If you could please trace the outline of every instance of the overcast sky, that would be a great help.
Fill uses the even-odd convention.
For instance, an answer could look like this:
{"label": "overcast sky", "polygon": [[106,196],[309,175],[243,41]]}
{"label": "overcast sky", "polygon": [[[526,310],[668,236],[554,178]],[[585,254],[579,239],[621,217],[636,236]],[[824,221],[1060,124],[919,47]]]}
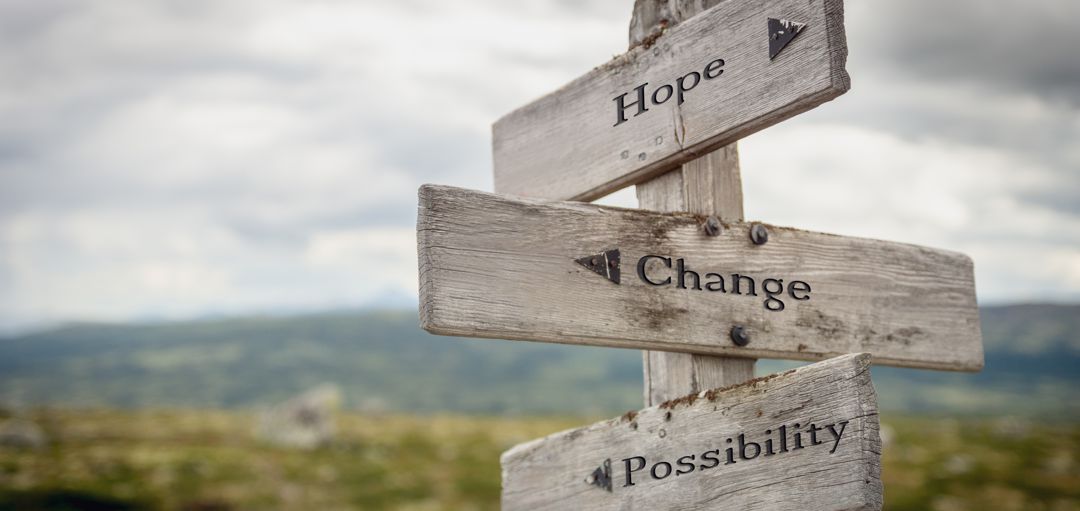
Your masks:
{"label": "overcast sky", "polygon": [[[417,186],[429,182],[492,190],[490,124],[499,117],[625,51],[631,0],[505,2],[500,0],[359,2],[249,0],[110,1],[0,0],[0,331],[71,320],[123,320],[259,312],[296,311],[414,302],[416,293],[415,216]],[[847,2],[850,92],[818,109],[747,138],[740,144],[747,218],[795,227],[914,243],[966,252],[974,259],[980,303],[1080,300],[1080,30],[1080,3],[1073,0],[982,1],[880,0]],[[625,190],[606,202],[634,206],[633,190]]]}

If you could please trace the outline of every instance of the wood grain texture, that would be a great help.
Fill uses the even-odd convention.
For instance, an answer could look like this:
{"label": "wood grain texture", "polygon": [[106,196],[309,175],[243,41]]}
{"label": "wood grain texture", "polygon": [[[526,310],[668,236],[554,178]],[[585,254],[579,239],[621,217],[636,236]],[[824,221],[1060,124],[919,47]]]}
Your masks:
{"label": "wood grain texture", "polygon": [[[513,112],[496,122],[493,129],[495,191],[539,198],[590,200],[648,179],[756,131],[814,107],[847,91],[850,82],[844,67],[847,53],[841,0],[728,0],[665,31],[662,35],[601,66],[555,92]],[[726,60],[723,74],[690,90],[682,106],[672,99],[616,126],[616,97],[648,81],[649,91],[694,71],[699,72],[717,57]],[[806,29],[774,60],[769,60],[767,18],[785,18],[807,23]]]}
{"label": "wood grain texture", "polygon": [[[678,169],[638,185],[636,190],[640,208],[663,212],[683,211],[703,215],[714,215],[726,223],[743,221],[742,190],[737,145],[731,144],[700,158],[685,163]],[[740,358],[658,351],[643,351],[643,377],[645,406],[655,405],[678,396],[699,392],[704,389],[733,385],[753,378],[755,361],[751,358]]]}
{"label": "wood grain texture", "polygon": [[[870,356],[863,354],[844,356],[720,390],[705,392],[620,417],[515,446],[502,455],[502,508],[507,510],[574,509],[602,510],[607,509],[713,509],[821,511],[832,510],[876,510],[882,507],[882,484],[880,478],[880,439],[876,398],[869,374]],[[837,442],[829,432],[820,433],[822,445],[811,446],[803,430],[802,449],[795,449],[790,437],[787,452],[780,452],[779,441],[773,441],[773,455],[760,454],[743,459],[734,454],[733,463],[702,469],[704,451],[719,449],[721,458],[726,457],[727,439],[743,434],[748,442],[778,435],[778,426],[785,425],[788,438],[795,423],[802,429],[834,424],[839,433],[841,421],[847,421]],[[677,458],[692,454],[698,464],[694,471],[653,480],[649,473],[652,467],[630,473],[633,486],[626,486],[627,460],[639,455],[648,463],[663,460],[677,467]],[[611,491],[586,482],[589,475],[606,460],[611,460]],[[637,468],[637,462],[632,460],[629,468]]]}
{"label": "wood grain texture", "polygon": [[635,0],[629,31],[629,48],[631,49],[653,39],[665,30],[719,4],[722,0]]}
{"label": "wood grain texture", "polygon": [[[436,334],[607,346],[745,357],[818,360],[845,353],[869,351],[881,364],[954,370],[978,370],[984,365],[971,259],[961,254],[905,244],[823,234],[771,226],[767,245],[751,244],[748,223],[728,223],[717,237],[704,234],[701,217],[685,213],[659,213],[578,203],[540,201],[425,184],[419,193],[418,238],[421,325]],[[635,263],[647,253],[684,259],[704,277],[706,271],[810,282],[813,297],[805,301],[788,300],[784,311],[765,310],[763,297],[650,286],[637,279]],[[625,269],[620,286],[576,263],[576,258],[619,247]],[[742,325],[752,333],[750,345],[738,348],[728,338],[732,325]],[[646,270],[661,277],[655,264]]]}
{"label": "wood grain texture", "polygon": [[[715,215],[722,220],[732,222],[743,221],[742,189],[737,144],[733,143],[702,157],[686,162],[678,169],[638,184],[636,188],[640,208],[664,212],[683,211],[705,215]],[[643,351],[643,391],[645,406],[655,405],[677,396],[740,383],[752,379],[756,360],[752,359],[657,351]],[[631,48],[657,36],[664,30],[716,5],[720,0],[636,0],[629,32]]]}

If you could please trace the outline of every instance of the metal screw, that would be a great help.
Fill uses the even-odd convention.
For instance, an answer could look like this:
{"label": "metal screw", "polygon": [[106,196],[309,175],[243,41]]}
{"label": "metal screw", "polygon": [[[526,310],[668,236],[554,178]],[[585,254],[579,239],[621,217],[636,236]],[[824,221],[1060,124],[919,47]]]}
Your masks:
{"label": "metal screw", "polygon": [[704,230],[708,236],[715,236],[719,235],[722,231],[722,225],[718,218],[714,216],[709,216],[706,220],[704,224]]}
{"label": "metal screw", "polygon": [[748,332],[743,326],[737,325],[731,329],[730,336],[733,342],[738,346],[746,346],[750,341],[750,337]]}
{"label": "metal screw", "polygon": [[755,245],[764,245],[768,240],[768,232],[765,226],[761,224],[753,224],[750,229],[750,238]]}

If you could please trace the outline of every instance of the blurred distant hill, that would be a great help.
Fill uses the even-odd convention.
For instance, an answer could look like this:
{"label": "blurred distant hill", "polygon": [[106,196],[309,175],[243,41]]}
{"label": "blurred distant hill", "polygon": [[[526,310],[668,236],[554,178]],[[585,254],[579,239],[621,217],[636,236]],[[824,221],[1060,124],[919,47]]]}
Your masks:
{"label": "blurred distant hill", "polygon": [[[252,317],[141,325],[78,324],[27,335],[0,339],[0,401],[4,406],[207,407],[243,408],[269,404],[326,381],[341,386],[348,408],[371,411],[390,410],[425,412],[608,414],[641,407],[641,364],[639,351],[438,337],[420,330],[415,311],[340,312],[287,317]],[[1080,420],[1080,402],[1073,393],[1080,388],[1080,305],[1042,305],[984,307],[981,312],[986,351],[986,369],[979,375],[878,367],[873,372],[882,410],[960,415],[1021,415]],[[762,360],[757,371],[762,375],[799,364]]]}

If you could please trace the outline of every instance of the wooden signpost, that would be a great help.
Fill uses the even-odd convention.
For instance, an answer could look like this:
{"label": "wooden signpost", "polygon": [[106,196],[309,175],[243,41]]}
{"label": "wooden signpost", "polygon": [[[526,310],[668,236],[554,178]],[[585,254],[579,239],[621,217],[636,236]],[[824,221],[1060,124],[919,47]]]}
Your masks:
{"label": "wooden signpost", "polygon": [[844,356],[724,389],[708,391],[586,427],[560,433],[517,446],[503,454],[503,508],[536,510],[675,509],[875,509],[881,507],[880,448],[876,402],[869,372],[870,356],[864,354]]}
{"label": "wooden signpost", "polygon": [[[420,189],[418,237],[421,324],[435,334],[529,340],[655,350],[643,352],[646,410],[514,447],[503,455],[503,509],[787,509],[805,511],[881,508],[882,493],[876,400],[869,376],[868,363],[962,371],[981,370],[983,355],[971,260],[961,254],[898,243],[829,235],[744,221],[736,140],[834,98],[849,88],[842,0],[636,0],[630,32],[631,50],[556,91],[498,120],[493,133],[496,194],[427,185]],[[757,357],[826,360],[793,371],[751,380]],[[593,199],[634,184],[642,211],[558,201]]]}

